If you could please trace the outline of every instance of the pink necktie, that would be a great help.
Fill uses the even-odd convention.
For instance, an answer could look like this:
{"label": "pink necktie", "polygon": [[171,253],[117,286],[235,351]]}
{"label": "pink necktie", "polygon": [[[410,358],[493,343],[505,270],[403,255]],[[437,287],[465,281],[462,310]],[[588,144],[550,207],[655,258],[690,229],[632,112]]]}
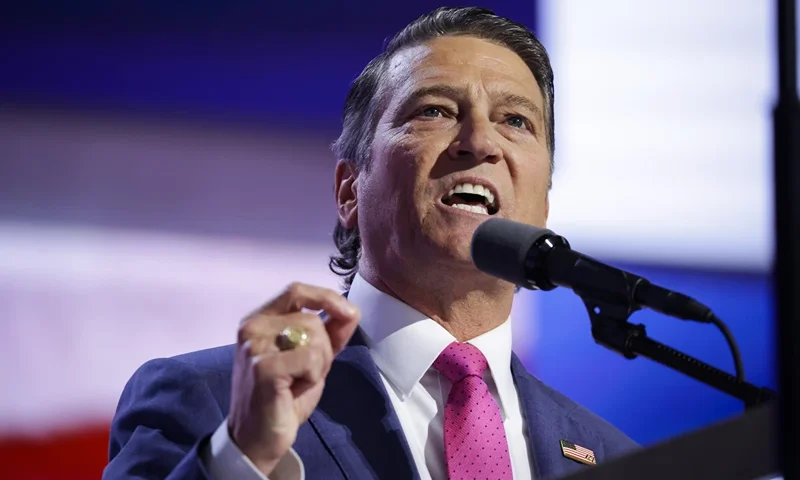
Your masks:
{"label": "pink necktie", "polygon": [[432,366],[447,377],[453,384],[445,408],[444,431],[445,452],[450,480],[475,479],[511,480],[513,476],[508,446],[500,410],[482,377],[488,366],[486,359],[477,347],[466,343],[453,342],[440,354]]}

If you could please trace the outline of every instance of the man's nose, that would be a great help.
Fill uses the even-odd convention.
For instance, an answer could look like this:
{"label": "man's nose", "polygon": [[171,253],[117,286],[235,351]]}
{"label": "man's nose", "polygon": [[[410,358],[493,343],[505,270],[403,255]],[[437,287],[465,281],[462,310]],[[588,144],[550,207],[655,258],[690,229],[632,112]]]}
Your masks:
{"label": "man's nose", "polygon": [[447,150],[449,154],[454,160],[468,160],[472,159],[480,161],[497,162],[502,158],[502,152],[496,139],[498,133],[495,129],[493,123],[488,119],[472,119],[463,122],[459,133]]}

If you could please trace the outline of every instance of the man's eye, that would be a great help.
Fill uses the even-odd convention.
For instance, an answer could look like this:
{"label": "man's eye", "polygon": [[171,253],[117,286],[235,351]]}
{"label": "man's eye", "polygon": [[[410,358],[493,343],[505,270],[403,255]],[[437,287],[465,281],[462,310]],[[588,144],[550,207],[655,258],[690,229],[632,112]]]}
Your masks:
{"label": "man's eye", "polygon": [[442,115],[442,111],[440,108],[436,107],[426,107],[420,112],[421,116],[429,117],[434,118],[438,117]]}
{"label": "man's eye", "polygon": [[509,125],[516,128],[526,128],[527,126],[526,120],[522,116],[516,115],[511,115],[505,120]]}

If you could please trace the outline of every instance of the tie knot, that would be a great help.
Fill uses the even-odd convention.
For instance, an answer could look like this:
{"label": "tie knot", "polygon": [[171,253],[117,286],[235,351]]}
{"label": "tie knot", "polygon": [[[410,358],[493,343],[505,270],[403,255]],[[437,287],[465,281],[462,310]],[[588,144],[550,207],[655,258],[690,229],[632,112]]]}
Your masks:
{"label": "tie knot", "polygon": [[473,376],[482,377],[488,366],[487,360],[478,348],[468,343],[452,342],[444,350],[434,362],[433,367],[446,376],[454,384],[462,380],[468,376]]}

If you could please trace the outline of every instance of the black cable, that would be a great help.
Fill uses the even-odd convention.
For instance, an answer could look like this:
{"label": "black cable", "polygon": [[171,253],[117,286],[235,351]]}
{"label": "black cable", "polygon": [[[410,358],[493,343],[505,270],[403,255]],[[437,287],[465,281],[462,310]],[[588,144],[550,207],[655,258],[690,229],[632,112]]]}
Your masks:
{"label": "black cable", "polygon": [[725,338],[732,354],[735,367],[736,376],[736,380],[741,383],[746,382],[743,365],[739,349],[732,334],[725,323],[714,314],[710,313],[705,320],[709,323],[713,323],[721,331]]}

